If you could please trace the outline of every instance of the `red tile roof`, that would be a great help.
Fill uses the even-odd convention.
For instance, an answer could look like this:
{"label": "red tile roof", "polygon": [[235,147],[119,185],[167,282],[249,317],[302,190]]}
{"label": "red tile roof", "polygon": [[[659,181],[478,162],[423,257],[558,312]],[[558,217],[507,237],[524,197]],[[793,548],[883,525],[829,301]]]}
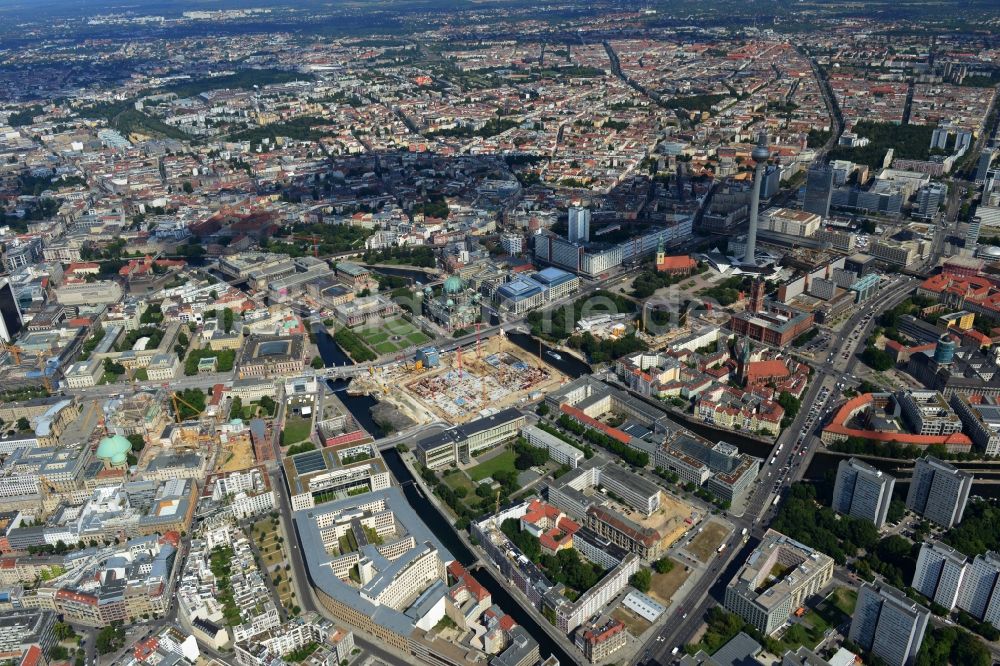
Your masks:
{"label": "red tile roof", "polygon": [[665,256],[662,262],[656,264],[657,271],[674,271],[693,270],[697,264],[692,258],[686,255],[678,255],[676,256]]}
{"label": "red tile roof", "polygon": [[748,363],[747,372],[747,383],[752,384],[762,379],[781,378],[788,377],[790,373],[784,362],[780,360],[767,360]]}
{"label": "red tile roof", "polygon": [[458,562],[453,560],[448,567],[449,573],[455,578],[463,582],[469,593],[479,601],[481,601],[490,595],[490,592],[476,580],[472,574],[465,569],[463,565]]}
{"label": "red tile roof", "polygon": [[33,644],[26,650],[24,655],[20,662],[20,666],[36,666],[42,662],[43,655],[39,645]]}
{"label": "red tile roof", "polygon": [[857,437],[886,443],[891,442],[916,446],[930,446],[934,445],[955,446],[966,448],[971,448],[972,442],[966,435],[960,432],[947,435],[923,435],[900,432],[884,432],[851,428],[847,424],[853,416],[873,402],[873,397],[871,393],[865,393],[849,399],[840,408],[831,420],[830,424],[825,427],[823,431],[848,437]]}
{"label": "red tile roof", "polygon": [[630,443],[631,439],[629,435],[618,429],[607,425],[596,420],[586,414],[582,411],[570,405],[564,403],[560,405],[561,411],[581,422],[582,424],[602,432],[607,435],[625,444]]}

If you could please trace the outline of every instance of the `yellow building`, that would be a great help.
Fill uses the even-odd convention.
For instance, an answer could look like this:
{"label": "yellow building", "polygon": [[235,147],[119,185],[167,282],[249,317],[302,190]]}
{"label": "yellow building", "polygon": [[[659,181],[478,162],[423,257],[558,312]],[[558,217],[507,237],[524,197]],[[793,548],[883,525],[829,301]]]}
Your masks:
{"label": "yellow building", "polygon": [[972,329],[974,324],[975,315],[971,312],[965,311],[960,311],[942,315],[938,320],[948,328],[955,327],[963,331]]}

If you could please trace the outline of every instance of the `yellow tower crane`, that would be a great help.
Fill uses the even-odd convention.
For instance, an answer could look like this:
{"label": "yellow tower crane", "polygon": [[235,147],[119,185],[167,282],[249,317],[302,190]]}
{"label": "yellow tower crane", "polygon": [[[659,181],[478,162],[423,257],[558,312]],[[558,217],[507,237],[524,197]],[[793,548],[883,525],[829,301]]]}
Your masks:
{"label": "yellow tower crane", "polygon": [[15,365],[20,364],[21,356],[24,350],[18,346],[5,342],[0,342],[0,348],[10,353],[14,360]]}
{"label": "yellow tower crane", "polygon": [[179,403],[187,406],[195,411],[196,415],[201,415],[204,410],[197,408],[179,396],[177,392],[172,392],[171,396],[173,403],[175,418],[177,423],[183,422],[180,415]]}

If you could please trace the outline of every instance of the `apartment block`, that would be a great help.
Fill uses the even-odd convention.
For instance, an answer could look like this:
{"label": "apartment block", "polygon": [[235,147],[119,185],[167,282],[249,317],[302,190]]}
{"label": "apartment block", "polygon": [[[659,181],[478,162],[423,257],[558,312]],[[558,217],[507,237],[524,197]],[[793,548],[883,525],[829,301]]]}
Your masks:
{"label": "apartment block", "polygon": [[835,511],[873,522],[880,529],[885,522],[895,482],[894,478],[855,458],[839,462],[833,496],[832,507]]}
{"label": "apartment block", "polygon": [[962,431],[962,422],[956,414],[952,411],[947,402],[941,394],[935,391],[908,391],[898,393],[896,397],[900,405],[902,417],[914,434],[925,435],[946,435]]}
{"label": "apartment block", "polygon": [[995,397],[989,397],[978,395],[970,395],[956,392],[951,395],[950,402],[952,408],[964,426],[964,430],[979,450],[989,456],[995,456],[1000,455],[1000,405]]}
{"label": "apartment block", "polygon": [[912,587],[929,599],[951,611],[958,603],[968,565],[968,558],[952,548],[938,541],[923,542],[917,560]]}
{"label": "apartment block", "polygon": [[1000,579],[1000,554],[989,551],[983,555],[977,555],[968,566],[958,600],[958,607],[968,612],[975,617],[991,624],[996,627],[1000,627],[1000,595],[997,590],[997,584]]}
{"label": "apartment block", "polygon": [[566,465],[573,469],[577,468],[584,455],[582,451],[559,438],[533,425],[528,425],[522,430],[522,434],[528,443],[535,447],[547,449],[550,458],[558,464]]}
{"label": "apartment block", "polygon": [[950,528],[961,521],[971,488],[973,479],[972,474],[961,471],[951,465],[932,456],[926,456],[915,461],[913,476],[907,496],[906,505],[909,509],[946,528]]}
{"label": "apartment block", "polygon": [[848,638],[890,666],[908,666],[914,662],[924,636],[930,614],[927,608],[913,601],[896,588],[886,585],[877,586],[866,583],[861,586]]}

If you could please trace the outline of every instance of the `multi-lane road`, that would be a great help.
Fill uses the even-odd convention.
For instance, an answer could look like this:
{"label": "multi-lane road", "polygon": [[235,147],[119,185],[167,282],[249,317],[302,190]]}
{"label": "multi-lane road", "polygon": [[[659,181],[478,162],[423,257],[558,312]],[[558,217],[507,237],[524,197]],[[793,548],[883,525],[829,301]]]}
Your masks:
{"label": "multi-lane road", "polygon": [[[874,317],[868,315],[891,307],[905,299],[913,285],[913,278],[900,276],[882,290],[867,306],[856,311],[831,339],[829,356],[815,366],[813,379],[802,401],[802,408],[792,423],[780,436],[762,470],[757,484],[742,516],[730,518],[736,528],[725,542],[726,547],[695,584],[655,636],[651,638],[640,654],[639,664],[668,664],[674,660],[673,649],[691,641],[703,621],[703,616],[710,606],[722,602],[726,584],[746,561],[770,523],[776,510],[774,500],[793,482],[801,479],[818,439],[805,427],[808,421],[811,429],[822,416],[822,406],[838,397],[834,388],[836,383],[849,376],[856,360],[856,350],[866,339],[868,330],[874,325]],[[746,544],[742,544],[741,528],[747,528],[750,538]],[[809,414],[821,395],[820,408]],[[844,351],[849,351],[847,360],[843,357]]]}

